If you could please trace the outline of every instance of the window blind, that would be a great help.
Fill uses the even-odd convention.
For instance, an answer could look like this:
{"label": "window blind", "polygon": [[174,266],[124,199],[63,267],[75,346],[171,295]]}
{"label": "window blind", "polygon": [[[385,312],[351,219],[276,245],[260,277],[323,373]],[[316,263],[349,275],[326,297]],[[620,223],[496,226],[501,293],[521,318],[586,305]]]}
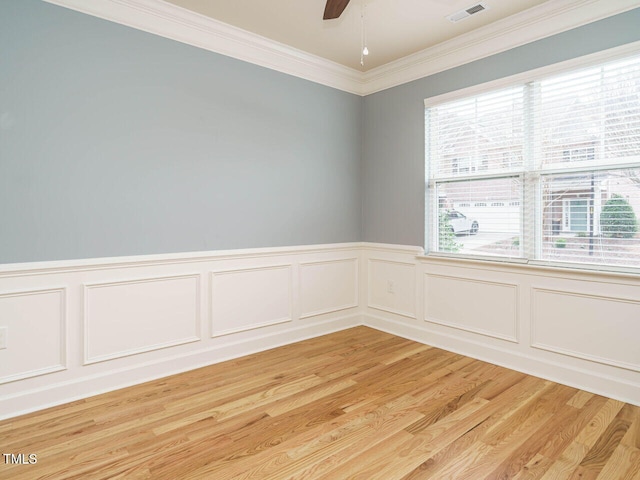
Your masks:
{"label": "window blind", "polygon": [[524,86],[517,86],[508,89],[462,100],[431,109],[429,113],[432,165],[434,178],[463,177],[471,174],[505,172],[521,169],[523,164],[524,146]]}
{"label": "window blind", "polygon": [[428,250],[441,253],[514,258],[557,264],[586,264],[640,268],[640,54],[631,57],[541,79],[534,79],[504,88],[427,107],[425,113],[428,193],[430,198]]}

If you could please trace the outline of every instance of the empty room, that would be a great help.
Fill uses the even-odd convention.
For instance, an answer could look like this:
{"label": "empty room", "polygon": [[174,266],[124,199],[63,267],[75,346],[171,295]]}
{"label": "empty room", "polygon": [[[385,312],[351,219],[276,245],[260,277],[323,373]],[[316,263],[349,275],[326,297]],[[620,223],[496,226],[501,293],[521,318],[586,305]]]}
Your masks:
{"label": "empty room", "polygon": [[640,0],[153,0],[0,0],[0,479],[294,479],[640,480]]}

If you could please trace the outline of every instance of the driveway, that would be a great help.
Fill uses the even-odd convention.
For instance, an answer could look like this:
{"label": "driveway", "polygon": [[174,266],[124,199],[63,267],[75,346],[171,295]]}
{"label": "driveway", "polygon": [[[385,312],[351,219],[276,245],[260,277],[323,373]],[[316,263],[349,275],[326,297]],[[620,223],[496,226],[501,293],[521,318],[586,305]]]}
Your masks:
{"label": "driveway", "polygon": [[455,242],[461,245],[461,251],[469,252],[483,246],[492,244],[499,241],[512,238],[517,235],[517,233],[511,232],[484,232],[480,231],[475,235],[464,235],[456,236]]}

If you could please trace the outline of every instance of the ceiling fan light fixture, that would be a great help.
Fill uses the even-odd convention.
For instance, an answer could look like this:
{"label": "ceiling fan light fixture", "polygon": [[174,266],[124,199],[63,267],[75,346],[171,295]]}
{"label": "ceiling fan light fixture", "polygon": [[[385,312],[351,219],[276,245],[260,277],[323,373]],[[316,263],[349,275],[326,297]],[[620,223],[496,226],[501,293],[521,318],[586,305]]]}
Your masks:
{"label": "ceiling fan light fixture", "polygon": [[367,46],[367,42],[365,20],[365,16],[366,0],[362,0],[361,5],[361,46],[360,65],[364,68],[364,57],[369,55],[369,50]]}
{"label": "ceiling fan light fixture", "polygon": [[350,0],[327,0],[323,16],[323,20],[330,20],[339,18],[343,11],[344,11]]}

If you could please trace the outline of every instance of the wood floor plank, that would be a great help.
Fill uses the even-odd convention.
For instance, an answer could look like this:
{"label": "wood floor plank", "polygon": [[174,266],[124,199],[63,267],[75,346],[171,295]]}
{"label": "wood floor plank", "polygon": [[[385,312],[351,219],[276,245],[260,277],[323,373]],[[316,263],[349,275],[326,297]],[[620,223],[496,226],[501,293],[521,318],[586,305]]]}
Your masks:
{"label": "wood floor plank", "polygon": [[589,399],[593,397],[592,393],[582,391],[578,391],[570,400],[568,404],[578,409],[583,407]]}
{"label": "wood floor plank", "polygon": [[453,426],[459,426],[461,422],[473,418],[473,414],[482,408],[488,402],[483,399],[477,399],[463,407],[450,416],[433,424],[418,434],[414,435],[399,443],[393,449],[387,446],[384,454],[373,456],[367,452],[363,452],[351,461],[330,472],[325,478],[348,478],[355,469],[360,473],[353,478],[378,478],[382,479],[389,478],[400,478],[418,466],[444,446],[448,445],[457,434],[454,430]]}
{"label": "wood floor plank", "polygon": [[194,478],[206,478],[214,475],[218,479],[243,477],[246,473],[259,476],[265,474],[265,469],[268,465],[278,463],[282,466],[286,464],[289,459],[304,456],[304,452],[312,453],[322,449],[322,455],[331,455],[334,451],[344,449],[351,443],[367,436],[370,432],[369,425],[382,417],[391,415],[391,412],[402,412],[405,408],[414,404],[414,400],[406,395],[383,405],[364,409],[360,412],[352,412],[337,419],[330,423],[319,425],[285,442],[278,444],[275,448],[260,452],[252,458],[247,458],[238,463],[235,458],[228,458],[224,460],[228,465],[221,464],[209,466],[196,472]]}
{"label": "wood floor plank", "polygon": [[549,468],[553,462],[552,460],[540,454],[537,454],[520,469],[517,472],[512,478],[514,480],[539,480]]}
{"label": "wood floor plank", "polygon": [[361,479],[574,480],[640,480],[640,407],[575,389],[364,327],[358,327],[319,337],[0,422],[0,451],[11,454],[37,453],[37,464],[25,465],[0,460],[0,479],[108,480],[117,479]]}
{"label": "wood floor plank", "polygon": [[566,419],[558,418],[551,432],[544,438],[546,444],[538,451],[542,455],[555,461],[575,438],[578,433],[591,421],[605,404],[607,400],[605,397],[598,396],[594,396],[585,403],[583,408],[570,411]]}
{"label": "wood floor plank", "polygon": [[583,459],[572,475],[572,480],[595,480],[617,448],[630,426],[630,422],[624,418],[622,414],[627,406],[626,405],[612,421]]}
{"label": "wood floor plank", "polygon": [[[543,466],[549,467],[553,460],[540,454],[542,447],[546,445],[549,437],[556,435],[569,423],[575,418],[575,413],[572,408],[566,405],[560,405],[557,410],[553,410],[553,415],[520,446],[516,449],[493,470],[491,475],[495,476],[495,478],[511,478],[517,476],[520,472],[524,471],[528,472],[528,478],[532,479],[541,477],[545,469]],[[564,399],[560,396],[559,400],[560,402]]]}
{"label": "wood floor plank", "polygon": [[634,449],[622,444],[620,444],[613,452],[610,458],[599,472],[595,480],[606,480],[610,478],[630,479],[640,471],[640,450]]}

